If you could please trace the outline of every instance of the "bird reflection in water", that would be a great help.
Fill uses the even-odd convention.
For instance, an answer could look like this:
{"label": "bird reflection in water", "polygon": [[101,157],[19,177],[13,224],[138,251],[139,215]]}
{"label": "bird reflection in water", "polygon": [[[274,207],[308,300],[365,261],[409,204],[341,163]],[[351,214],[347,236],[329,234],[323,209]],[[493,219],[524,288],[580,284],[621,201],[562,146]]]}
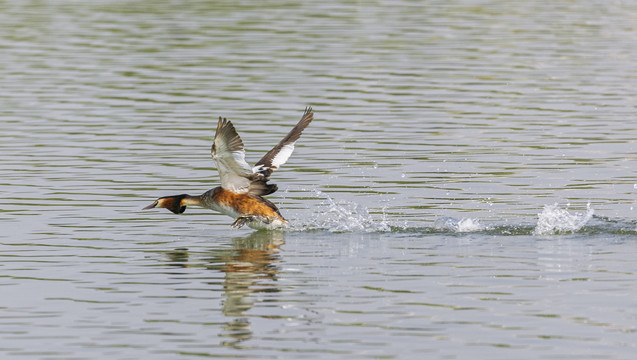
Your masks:
{"label": "bird reflection in water", "polygon": [[[269,293],[281,291],[276,282],[279,271],[280,255],[280,247],[284,242],[284,233],[277,231],[257,231],[246,237],[237,237],[232,239],[232,247],[215,248],[204,254],[204,266],[208,269],[217,271],[224,274],[221,284],[225,297],[221,307],[222,314],[232,319],[224,325],[221,336],[230,338],[221,345],[233,347],[246,340],[252,338],[251,324],[246,314],[255,304],[254,293]],[[172,265],[184,267],[201,266],[199,260],[197,265],[188,263],[190,255],[188,249],[177,249],[173,251],[166,253]],[[218,286],[219,281],[208,282],[209,285]]]}

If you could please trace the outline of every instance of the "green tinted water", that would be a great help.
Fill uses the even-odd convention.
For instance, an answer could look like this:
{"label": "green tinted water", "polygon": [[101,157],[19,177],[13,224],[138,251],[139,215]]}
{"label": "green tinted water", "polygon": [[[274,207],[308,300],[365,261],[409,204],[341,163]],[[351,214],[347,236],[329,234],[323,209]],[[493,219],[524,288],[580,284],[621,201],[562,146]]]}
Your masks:
{"label": "green tinted water", "polygon": [[[633,359],[635,348],[635,203],[637,156],[635,141],[635,6],[626,2],[581,2],[327,2],[300,4],[276,1],[254,3],[181,1],[167,3],[110,1],[80,3],[69,1],[12,2],[0,4],[0,206],[0,286],[0,353],[7,358],[69,359],[192,358],[452,358],[493,359],[584,358]],[[290,129],[308,104],[317,112],[288,163],[272,177],[281,190],[270,197],[294,225],[288,233],[260,233],[230,230],[231,218],[193,207],[180,217],[165,211],[145,212],[139,210],[160,195],[202,192],[219,183],[208,151],[218,115],[232,119],[245,143],[249,162],[255,162]]]}

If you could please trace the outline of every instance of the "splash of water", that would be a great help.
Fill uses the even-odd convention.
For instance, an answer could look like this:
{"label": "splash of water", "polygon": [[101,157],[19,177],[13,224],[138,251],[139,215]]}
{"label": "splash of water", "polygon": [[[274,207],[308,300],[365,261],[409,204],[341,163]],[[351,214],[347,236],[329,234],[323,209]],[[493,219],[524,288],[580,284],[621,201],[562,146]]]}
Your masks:
{"label": "splash of water", "polygon": [[381,220],[372,215],[366,207],[354,202],[344,201],[337,201],[317,190],[316,196],[324,196],[324,200],[320,205],[311,219],[306,223],[294,227],[293,229],[302,230],[326,230],[332,232],[390,232],[391,228],[383,211]]}
{"label": "splash of water", "polygon": [[477,219],[466,218],[458,219],[450,217],[444,217],[436,220],[434,224],[434,229],[441,231],[446,231],[462,233],[465,232],[472,232],[481,231],[487,229],[481,225]]}
{"label": "splash of water", "polygon": [[587,211],[584,213],[580,212],[570,213],[565,209],[560,208],[558,204],[556,203],[552,205],[546,205],[543,210],[538,216],[538,221],[533,233],[535,235],[545,235],[576,232],[586,225],[591,219],[593,217],[594,211],[590,204],[587,204]]}
{"label": "splash of water", "polygon": [[461,233],[481,232],[500,235],[529,235],[542,236],[556,234],[566,234],[578,232],[586,226],[594,231],[606,231],[618,233],[632,233],[637,232],[637,225],[633,222],[614,222],[607,220],[600,223],[593,221],[594,209],[588,204],[585,212],[568,212],[568,207],[562,208],[556,203],[552,205],[546,205],[538,217],[537,224],[506,224],[502,225],[492,224],[484,225],[476,218],[465,218],[441,217],[436,220],[433,227],[409,227],[407,221],[388,220],[384,207],[380,212],[370,213],[367,207],[355,202],[343,200],[336,200],[319,190],[315,189],[303,189],[307,191],[313,191],[315,196],[320,202],[317,206],[313,205],[311,209],[311,215],[292,221],[290,230],[295,231],[363,232],[420,232],[427,234],[444,232]]}

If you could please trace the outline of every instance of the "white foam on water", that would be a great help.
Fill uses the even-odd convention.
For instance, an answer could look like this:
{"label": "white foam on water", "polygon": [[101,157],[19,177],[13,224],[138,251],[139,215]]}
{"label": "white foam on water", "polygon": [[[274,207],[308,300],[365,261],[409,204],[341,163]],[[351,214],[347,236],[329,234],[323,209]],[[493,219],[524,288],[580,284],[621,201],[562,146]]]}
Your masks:
{"label": "white foam on water", "polygon": [[577,232],[589,222],[593,216],[594,212],[593,208],[588,203],[586,212],[577,212],[571,213],[565,209],[558,207],[560,206],[556,203],[552,205],[546,205],[543,210],[538,216],[538,221],[533,233],[535,235],[546,235]]}
{"label": "white foam on water", "polygon": [[444,217],[436,220],[434,224],[434,228],[438,230],[456,232],[460,233],[481,231],[486,229],[486,227],[480,224],[477,219],[467,218],[458,219],[450,217]]}

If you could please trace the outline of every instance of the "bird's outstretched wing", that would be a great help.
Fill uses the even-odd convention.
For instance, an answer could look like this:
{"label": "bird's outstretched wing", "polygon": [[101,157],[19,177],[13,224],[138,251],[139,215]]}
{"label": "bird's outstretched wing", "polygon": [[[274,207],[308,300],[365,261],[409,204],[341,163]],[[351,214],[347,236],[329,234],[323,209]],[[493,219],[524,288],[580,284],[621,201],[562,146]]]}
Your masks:
{"label": "bird's outstretched wing", "polygon": [[303,130],[308,126],[313,119],[313,112],[311,107],[307,107],[301,119],[293,129],[272,149],[259,160],[252,169],[255,174],[260,174],[266,182],[268,180],[272,172],[276,170],[287,161],[293,152],[295,143],[301,135]]}
{"label": "bird's outstretched wing", "polygon": [[221,180],[221,187],[236,193],[247,193],[250,187],[253,171],[245,160],[245,153],[242,141],[231,122],[226,119],[220,117],[218,123],[214,140],[211,150],[212,157],[216,164]]}

